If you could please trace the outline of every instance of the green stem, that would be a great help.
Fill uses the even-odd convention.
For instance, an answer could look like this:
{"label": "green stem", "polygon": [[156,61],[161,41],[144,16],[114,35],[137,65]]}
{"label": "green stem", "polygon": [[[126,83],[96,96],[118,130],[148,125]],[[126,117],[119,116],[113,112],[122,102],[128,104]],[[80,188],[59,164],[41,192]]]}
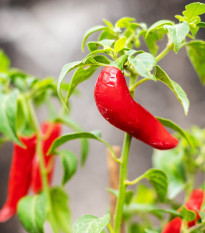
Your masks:
{"label": "green stem", "polygon": [[123,214],[123,209],[125,198],[127,184],[126,186],[125,182],[127,178],[127,168],[129,152],[131,142],[131,138],[132,138],[129,134],[125,134],[123,147],[121,159],[120,174],[120,175],[119,194],[117,202],[116,210],[115,214],[114,225],[114,232],[116,233],[120,233],[121,225]]}
{"label": "green stem", "polygon": [[138,183],[140,181],[145,178],[144,175],[142,175],[140,176],[134,180],[132,181],[130,181],[126,180],[125,183],[127,185],[134,185]]}
{"label": "green stem", "polygon": [[53,214],[52,207],[52,203],[50,195],[49,187],[47,179],[47,173],[44,160],[42,148],[41,143],[41,136],[39,128],[38,120],[37,120],[35,112],[33,108],[32,102],[30,101],[29,103],[31,119],[33,126],[37,135],[37,153],[39,161],[40,166],[40,170],[42,179],[43,186],[43,190],[46,196],[48,207],[49,220],[54,233],[59,233],[59,232],[55,218]]}
{"label": "green stem", "polygon": [[130,92],[135,90],[137,86],[138,86],[143,83],[151,79],[147,78],[144,78],[142,79],[141,80],[137,82],[129,88]]}
{"label": "green stem", "polygon": [[157,62],[167,55],[169,51],[173,49],[173,43],[168,43],[165,49],[157,56],[156,57],[155,59]]}

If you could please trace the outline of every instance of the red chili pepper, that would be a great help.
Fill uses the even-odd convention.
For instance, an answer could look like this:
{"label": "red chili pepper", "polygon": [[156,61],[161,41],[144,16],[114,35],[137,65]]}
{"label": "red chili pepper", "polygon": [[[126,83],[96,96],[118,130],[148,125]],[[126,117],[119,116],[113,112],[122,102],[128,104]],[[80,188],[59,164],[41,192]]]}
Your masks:
{"label": "red chili pepper", "polygon": [[14,215],[15,215],[17,207],[19,200],[27,194],[29,189],[31,178],[31,173],[33,158],[35,154],[36,144],[36,135],[34,135],[30,137],[20,137],[21,142],[25,145],[25,148],[20,146],[14,143],[14,147],[12,161],[10,171],[8,187],[8,193],[6,202],[3,207],[0,211],[0,222],[2,222],[6,221]]}
{"label": "red chili pepper", "polygon": [[177,217],[173,219],[168,223],[167,223],[161,233],[180,233],[180,229],[181,229],[182,222],[181,218]]}
{"label": "red chili pepper", "polygon": [[196,214],[196,219],[192,221],[189,222],[188,225],[190,227],[196,224],[196,221],[200,219],[200,214],[199,216],[198,210],[200,210],[202,206],[204,200],[204,196],[205,194],[203,190],[197,189],[195,190],[193,190],[191,194],[189,199],[185,205],[187,209],[194,211]]}
{"label": "red chili pepper", "polygon": [[[190,197],[185,205],[187,209],[194,211],[196,214],[196,219],[192,221],[188,222],[188,227],[191,227],[195,225],[197,220],[201,219],[200,218],[200,214],[199,216],[198,210],[200,210],[202,206],[205,195],[204,191],[203,191],[199,189],[195,189],[197,190],[193,190],[190,196]],[[166,224],[162,232],[163,233],[180,233],[181,223],[182,225],[182,220],[178,217],[176,218],[173,219],[173,220]]]}
{"label": "red chili pepper", "polygon": [[96,83],[95,90],[94,94],[97,107],[100,112],[105,119],[110,123],[116,127],[126,132],[134,137],[155,148],[163,150],[173,148],[177,146],[178,140],[171,135],[157,119],[139,104],[133,100],[128,88],[123,74],[118,68],[110,66],[103,69],[100,74]]}
{"label": "red chili pepper", "polygon": [[[49,185],[51,184],[53,172],[54,170],[54,161],[55,163],[54,156],[51,155],[53,154],[47,155],[47,153],[51,145],[56,138],[60,136],[61,132],[61,124],[58,123],[46,122],[42,124],[41,129],[43,136],[42,144],[42,148],[45,164],[46,169],[48,169],[47,177]],[[34,192],[35,193],[39,193],[42,189],[42,180],[41,176],[39,160],[37,155],[35,155],[32,171],[32,177],[31,186]]]}

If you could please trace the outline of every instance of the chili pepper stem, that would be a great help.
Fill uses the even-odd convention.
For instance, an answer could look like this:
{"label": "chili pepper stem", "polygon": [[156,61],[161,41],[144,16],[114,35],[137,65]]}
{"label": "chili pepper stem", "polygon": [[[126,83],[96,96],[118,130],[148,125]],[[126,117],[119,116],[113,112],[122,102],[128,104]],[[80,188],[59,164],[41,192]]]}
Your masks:
{"label": "chili pepper stem", "polygon": [[43,190],[44,194],[45,193],[47,201],[47,208],[49,221],[51,225],[52,229],[54,233],[59,233],[59,232],[54,215],[53,216],[52,204],[50,194],[49,187],[47,179],[47,171],[45,166],[45,162],[44,162],[42,149],[41,144],[41,136],[39,128],[38,120],[37,120],[35,112],[31,101],[29,101],[30,115],[32,123],[37,135],[37,153],[39,160],[41,176],[42,176]]}
{"label": "chili pepper stem", "polygon": [[121,159],[120,171],[120,175],[119,194],[115,213],[114,224],[114,232],[116,233],[120,233],[121,224],[123,215],[123,208],[125,199],[126,189],[127,185],[125,183],[127,179],[127,168],[129,152],[131,141],[132,136],[128,135],[130,134],[125,134],[123,147]]}
{"label": "chili pepper stem", "polygon": [[158,53],[158,57],[157,55],[155,59],[157,62],[160,60],[168,54],[171,49],[172,51],[173,45],[173,43],[168,43],[164,50],[159,54]]}

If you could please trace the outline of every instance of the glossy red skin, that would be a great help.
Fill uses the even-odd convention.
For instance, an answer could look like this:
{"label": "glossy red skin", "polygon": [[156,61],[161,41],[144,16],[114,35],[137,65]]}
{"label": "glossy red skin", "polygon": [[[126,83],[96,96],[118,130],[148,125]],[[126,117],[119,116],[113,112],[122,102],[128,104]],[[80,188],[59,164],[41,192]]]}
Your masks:
{"label": "glossy red skin", "polygon": [[167,223],[161,233],[180,233],[181,226],[182,224],[182,220],[178,217],[177,217],[173,219],[168,223]]}
{"label": "glossy red skin", "polygon": [[[194,211],[196,214],[196,219],[192,221],[188,222],[188,227],[191,227],[195,225],[197,220],[201,219],[200,218],[200,216],[198,212],[201,208],[204,200],[205,194],[203,190],[197,189],[195,190],[193,190],[188,200],[185,205],[187,209]],[[163,233],[180,233],[181,223],[182,225],[182,220],[178,217],[176,218],[173,219],[173,220],[166,224],[162,232]]]}
{"label": "glossy red skin", "polygon": [[34,135],[30,137],[20,137],[20,139],[25,146],[25,148],[22,147],[14,143],[14,147],[10,172],[8,186],[8,191],[7,198],[6,202],[3,207],[0,211],[0,222],[2,222],[6,221],[14,215],[15,215],[17,209],[17,205],[20,199],[26,195],[27,195],[29,189],[31,178],[31,172],[33,159],[35,154],[36,146],[36,135]]}
{"label": "glossy red skin", "polygon": [[[45,164],[46,168],[50,167],[47,177],[49,185],[51,185],[54,168],[55,159],[53,155],[51,153],[48,157],[47,154],[47,153],[51,145],[56,138],[60,136],[61,132],[61,124],[58,123],[46,122],[42,124],[41,129],[43,137],[42,143],[42,147]],[[33,162],[32,175],[31,186],[34,193],[39,193],[41,190],[42,192],[42,182],[40,169],[40,165],[37,154]]]}
{"label": "glossy red skin", "polygon": [[125,80],[124,76],[121,71],[115,67],[110,66],[103,69],[100,74],[97,80],[95,88],[94,95],[97,107],[100,112],[105,119],[110,123],[116,127],[126,132],[134,137],[139,140],[155,148],[163,150],[167,149],[171,149],[177,146],[178,140],[171,135],[157,119],[144,108],[139,104],[133,100],[131,96]]}

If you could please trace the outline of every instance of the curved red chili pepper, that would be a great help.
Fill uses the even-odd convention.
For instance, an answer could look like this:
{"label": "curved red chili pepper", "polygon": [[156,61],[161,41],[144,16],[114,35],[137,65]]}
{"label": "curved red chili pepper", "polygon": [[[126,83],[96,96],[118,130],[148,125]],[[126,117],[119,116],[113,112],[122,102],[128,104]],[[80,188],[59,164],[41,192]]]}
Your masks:
{"label": "curved red chili pepper", "polygon": [[[196,219],[192,221],[188,222],[188,227],[191,227],[195,225],[196,223],[196,221],[200,219],[200,216],[198,212],[201,208],[204,200],[205,194],[203,190],[197,189],[195,190],[193,190],[188,200],[185,205],[187,209],[194,211],[196,214]],[[162,232],[163,233],[180,233],[180,232],[182,221],[183,220],[178,217],[176,218],[173,219],[173,220],[166,224]]]}
{"label": "curved red chili pepper", "polygon": [[[60,136],[61,132],[61,124],[58,123],[46,122],[42,124],[41,129],[43,136],[42,144],[42,148],[45,164],[45,166],[48,170],[47,177],[49,185],[51,184],[53,172],[54,170],[54,164],[55,160],[51,153],[48,157],[47,153],[51,145],[56,138]],[[42,189],[42,182],[40,168],[39,160],[37,155],[35,155],[35,158],[33,163],[32,174],[31,186],[34,192],[35,193],[39,193]]]}
{"label": "curved red chili pepper", "polygon": [[19,200],[27,194],[29,189],[31,178],[31,173],[33,158],[35,154],[36,146],[36,135],[34,135],[30,137],[20,137],[21,142],[25,145],[25,148],[20,146],[14,143],[14,147],[11,166],[10,171],[8,187],[8,193],[6,202],[3,207],[0,211],[0,222],[2,222],[6,221],[14,215],[15,215],[17,207]]}
{"label": "curved red chili pepper", "polygon": [[163,150],[173,148],[177,146],[178,140],[171,135],[157,119],[139,104],[133,100],[131,96],[124,77],[123,73],[118,68],[110,66],[103,69],[98,78],[96,84],[94,94],[95,99],[98,109],[104,118],[113,125],[118,128],[126,132],[134,137],[155,148]]}

